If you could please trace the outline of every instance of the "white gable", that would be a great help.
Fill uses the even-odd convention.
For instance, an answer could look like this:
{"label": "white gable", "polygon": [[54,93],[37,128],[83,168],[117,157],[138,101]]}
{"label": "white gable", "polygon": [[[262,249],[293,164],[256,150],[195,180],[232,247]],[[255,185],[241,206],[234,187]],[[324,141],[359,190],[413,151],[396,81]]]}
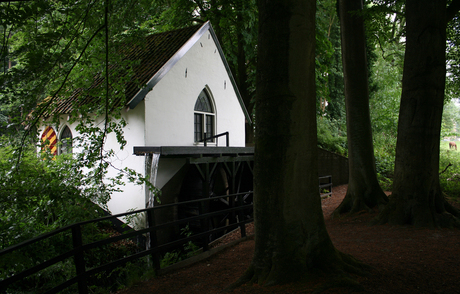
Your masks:
{"label": "white gable", "polygon": [[[231,81],[210,31],[208,30],[198,40],[145,97],[146,146],[189,146],[194,145],[193,129],[194,123],[194,107],[199,94],[205,87],[214,103],[216,116],[216,134],[230,132],[230,146],[245,146],[245,116]],[[225,138],[221,138],[218,143],[219,146],[225,146]]]}

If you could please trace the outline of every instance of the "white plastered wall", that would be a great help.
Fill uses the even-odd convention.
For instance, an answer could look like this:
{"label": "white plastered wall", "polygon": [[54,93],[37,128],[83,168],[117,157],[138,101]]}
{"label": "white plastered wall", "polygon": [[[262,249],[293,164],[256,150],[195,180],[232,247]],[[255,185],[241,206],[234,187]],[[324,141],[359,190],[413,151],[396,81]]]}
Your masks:
{"label": "white plastered wall", "polygon": [[[114,133],[109,134],[106,141],[104,149],[106,150],[113,149],[115,155],[108,160],[112,165],[108,170],[107,177],[115,177],[119,171],[127,167],[133,169],[139,173],[144,174],[145,168],[145,160],[144,156],[137,156],[133,155],[133,146],[144,146],[145,142],[144,119],[144,102],[141,102],[136,108],[129,111],[130,112],[122,111],[122,117],[127,121],[127,126],[123,129],[124,133],[124,137],[127,143],[122,151]],[[108,207],[112,214],[122,213],[130,209],[140,209],[145,208],[145,195],[144,186],[131,183],[124,177],[125,185],[119,187],[124,191],[113,193],[109,202]],[[76,129],[79,122],[69,123],[66,115],[61,115],[59,126],[46,121],[42,123],[39,132],[40,137],[46,126],[51,125],[54,129],[58,137],[58,139],[63,129],[66,125],[71,129],[73,139],[80,136]],[[98,118],[96,121],[101,130],[104,126],[104,122],[102,118]],[[78,148],[74,148],[73,153],[79,152]]]}
{"label": "white plastered wall", "polygon": [[[127,143],[123,150],[120,150],[115,134],[111,133],[108,137],[105,145],[107,149],[114,149],[115,155],[110,162],[114,168],[110,168],[108,176],[115,176],[119,170],[128,167],[143,175],[145,172],[145,156],[137,156],[133,154],[133,146],[145,146],[144,102],[140,102],[136,108],[131,110],[122,112],[122,116],[126,121],[127,125],[123,128],[124,134],[124,138]],[[112,194],[111,199],[108,204],[109,210],[114,214],[126,212],[129,209],[141,209],[145,208],[145,191],[144,185],[138,185],[130,182],[125,178],[125,186],[120,187],[124,192],[116,192]]]}
{"label": "white plastered wall", "polygon": [[[245,146],[245,118],[234,89],[213,39],[208,30],[198,40],[146,96],[145,100],[146,106],[145,110],[146,126],[146,146],[194,146],[194,106],[200,92],[206,87],[212,95],[216,109],[216,134],[230,132],[230,146]],[[225,137],[221,137],[217,146],[225,146]]]}

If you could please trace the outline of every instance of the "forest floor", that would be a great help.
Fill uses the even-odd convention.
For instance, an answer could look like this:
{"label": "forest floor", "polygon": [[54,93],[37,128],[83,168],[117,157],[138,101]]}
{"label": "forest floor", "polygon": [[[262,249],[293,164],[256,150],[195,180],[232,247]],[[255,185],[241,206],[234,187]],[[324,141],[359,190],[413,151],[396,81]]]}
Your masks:
{"label": "forest floor", "polygon": [[[367,277],[353,276],[364,288],[364,293],[460,293],[460,229],[422,229],[409,226],[392,226],[388,225],[368,226],[375,214],[365,212],[349,217],[331,219],[330,215],[339,204],[345,195],[347,186],[334,187],[332,197],[321,200],[328,232],[336,248],[341,251],[349,254],[372,267]],[[118,292],[119,294],[176,293],[222,293],[224,288],[237,280],[249,266],[253,255],[254,240],[250,239],[228,248],[208,258],[192,265],[138,284],[126,290]],[[229,293],[310,293],[316,284],[292,283],[279,286],[244,285]],[[333,288],[322,293],[356,293],[350,288]],[[224,243],[239,237],[238,233],[223,239]],[[253,225],[249,224],[247,228],[249,233],[253,232]]]}

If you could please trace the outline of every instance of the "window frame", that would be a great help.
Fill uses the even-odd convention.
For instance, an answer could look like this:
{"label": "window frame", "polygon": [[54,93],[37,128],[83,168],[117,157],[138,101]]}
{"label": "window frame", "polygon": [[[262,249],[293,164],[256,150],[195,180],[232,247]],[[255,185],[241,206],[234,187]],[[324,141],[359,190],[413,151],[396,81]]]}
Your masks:
{"label": "window frame", "polygon": [[[216,135],[216,110],[212,96],[209,90],[205,87],[200,93],[197,98],[195,102],[194,109],[194,145],[204,145],[204,142],[198,142],[203,139],[204,133],[208,137]],[[204,96],[208,102],[204,104],[209,106],[197,110],[197,106],[202,106],[203,104],[198,104],[200,99]],[[212,139],[210,139],[205,143],[213,145],[217,143],[216,137]],[[202,137],[198,141],[198,135]],[[209,133],[209,128],[211,129]]]}
{"label": "window frame", "polygon": [[[59,136],[58,142],[59,142],[58,146],[58,150],[57,154],[59,155],[64,154],[73,154],[73,135],[72,131],[68,125],[64,125],[61,129]],[[64,140],[69,141],[70,145],[70,148],[69,148],[68,143],[66,144],[62,141]],[[69,138],[69,136],[63,137],[64,134],[65,136],[67,129],[70,136]],[[67,139],[71,138],[70,139],[70,140]],[[68,148],[70,149],[68,150],[67,150]]]}

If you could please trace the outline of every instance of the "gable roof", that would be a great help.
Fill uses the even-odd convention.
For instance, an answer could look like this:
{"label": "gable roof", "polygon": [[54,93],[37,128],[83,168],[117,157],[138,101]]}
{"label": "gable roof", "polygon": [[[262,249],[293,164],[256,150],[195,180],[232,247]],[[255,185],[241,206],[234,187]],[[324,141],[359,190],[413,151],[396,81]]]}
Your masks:
{"label": "gable roof", "polygon": [[[176,30],[160,33],[150,35],[146,37],[144,46],[127,46],[125,59],[134,60],[139,60],[140,62],[134,69],[134,75],[126,85],[125,89],[126,105],[129,109],[133,109],[144,99],[146,95],[186,53],[200,38],[205,32],[209,31],[215,43],[228,74],[233,87],[235,91],[241,107],[248,122],[252,122],[239,92],[237,86],[216,35],[209,21],[204,24]],[[72,112],[74,103],[82,93],[81,89],[75,91],[68,99],[60,100],[52,112],[54,113],[67,114]],[[89,104],[99,102],[99,99],[87,96],[78,104]],[[98,76],[90,88],[99,87],[104,81],[104,77]],[[125,101],[118,101],[123,104]],[[144,86],[139,89],[139,85]]]}
{"label": "gable roof", "polygon": [[135,77],[140,83],[140,85],[147,85],[141,89],[134,83],[130,83],[126,89],[126,96],[128,99],[128,105],[131,109],[135,107],[156,84],[183,55],[189,48],[185,45],[189,44],[191,39],[196,39],[196,34],[202,26],[194,26],[186,28],[157,34],[149,35],[146,39],[146,44],[145,48],[136,48],[142,50],[134,50],[128,58],[135,60],[140,60],[140,64],[135,70]]}

